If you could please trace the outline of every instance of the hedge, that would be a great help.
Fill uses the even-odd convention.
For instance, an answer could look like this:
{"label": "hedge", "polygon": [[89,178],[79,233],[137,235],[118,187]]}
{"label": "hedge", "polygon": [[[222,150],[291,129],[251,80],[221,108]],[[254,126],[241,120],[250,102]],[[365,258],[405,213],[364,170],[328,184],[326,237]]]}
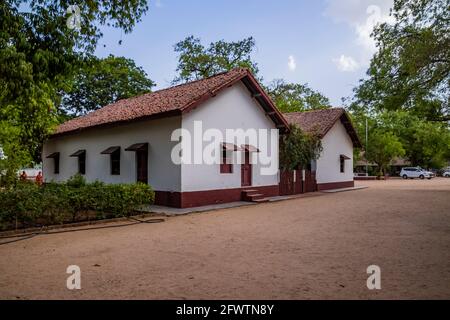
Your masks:
{"label": "hedge", "polygon": [[65,183],[46,183],[42,187],[30,182],[21,182],[13,187],[0,190],[0,230],[16,228],[56,224],[80,221],[92,219],[100,219],[114,217],[120,217],[130,215],[139,206],[154,203],[154,193],[150,186],[141,183],[133,184],[105,184],[101,182],[86,183],[83,177],[75,176]]}

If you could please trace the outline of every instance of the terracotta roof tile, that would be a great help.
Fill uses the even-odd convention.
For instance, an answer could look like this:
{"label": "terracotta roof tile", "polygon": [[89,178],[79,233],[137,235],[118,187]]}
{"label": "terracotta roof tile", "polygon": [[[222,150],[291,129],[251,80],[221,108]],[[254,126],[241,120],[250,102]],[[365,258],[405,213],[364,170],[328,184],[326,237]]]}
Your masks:
{"label": "terracotta roof tile", "polygon": [[326,109],[310,111],[303,112],[285,113],[284,115],[288,122],[289,123],[298,125],[303,131],[310,132],[317,131],[322,138],[328,131],[343,114],[345,111],[341,108],[332,108],[330,109]]}
{"label": "terracotta roof tile", "polygon": [[324,137],[327,133],[340,118],[353,142],[355,147],[361,147],[361,143],[348,115],[343,108],[331,108],[329,109],[325,109],[302,112],[287,113],[283,114],[289,124],[297,124],[304,132],[317,132],[320,137]]}
{"label": "terracotta roof tile", "polygon": [[249,70],[242,68],[238,68],[231,71],[213,76],[212,77],[180,85],[135,97],[121,100],[81,117],[70,120],[58,126],[55,135],[76,131],[91,127],[120,122],[124,122],[170,112],[182,111],[206,96],[210,96],[221,89],[241,79],[249,74]]}

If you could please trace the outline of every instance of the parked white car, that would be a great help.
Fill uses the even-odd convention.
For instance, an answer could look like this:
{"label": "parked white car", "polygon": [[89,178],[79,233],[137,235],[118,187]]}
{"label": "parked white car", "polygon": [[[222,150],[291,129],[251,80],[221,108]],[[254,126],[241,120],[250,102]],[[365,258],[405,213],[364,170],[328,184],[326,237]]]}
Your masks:
{"label": "parked white car", "polygon": [[449,178],[450,176],[450,170],[445,171],[442,175],[444,177]]}
{"label": "parked white car", "polygon": [[434,177],[435,175],[434,173],[427,171],[419,167],[404,167],[406,168],[402,168],[400,175],[403,179],[412,179],[416,178],[425,179],[425,178],[430,179]]}

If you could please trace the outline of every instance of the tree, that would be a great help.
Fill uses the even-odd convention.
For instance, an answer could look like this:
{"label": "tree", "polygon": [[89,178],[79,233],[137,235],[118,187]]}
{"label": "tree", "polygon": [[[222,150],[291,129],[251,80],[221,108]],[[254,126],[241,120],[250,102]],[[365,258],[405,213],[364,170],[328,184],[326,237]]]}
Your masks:
{"label": "tree", "polygon": [[16,173],[22,164],[30,163],[31,158],[27,149],[22,145],[15,142],[19,139],[20,132],[20,128],[9,123],[5,121],[0,121],[0,142],[1,140],[0,149],[0,186],[14,184],[17,179]]}
{"label": "tree", "polygon": [[379,50],[372,59],[370,67],[367,73],[369,77],[355,90],[357,101],[368,109],[375,110],[409,110],[422,119],[437,121],[450,121],[449,105],[450,63],[450,13],[448,0],[395,0],[392,16],[396,19],[394,24],[383,23],[375,29],[373,34]]}
{"label": "tree", "polygon": [[296,125],[289,125],[289,132],[280,137],[280,167],[284,170],[293,170],[300,166],[305,168],[314,160],[318,159],[323,149],[320,137],[317,133],[305,133]]}
{"label": "tree", "polygon": [[369,137],[369,147],[366,151],[366,159],[377,164],[380,171],[380,176],[386,173],[388,167],[393,159],[397,157],[402,157],[405,153],[402,145],[399,139],[393,133],[378,129],[373,130]]}
{"label": "tree", "polygon": [[69,92],[63,95],[62,104],[62,109],[70,115],[77,116],[85,114],[122,99],[131,97],[150,92],[152,87],[156,84],[148,78],[146,73],[142,68],[137,66],[133,60],[122,57],[115,57],[111,55],[104,59],[92,58],[87,61],[74,77]]}
{"label": "tree", "polygon": [[[0,123],[15,135],[10,136],[2,134],[0,142],[9,161],[17,168],[27,164],[28,159],[40,160],[40,144],[58,123],[59,92],[67,89],[66,81],[84,58],[92,54],[101,35],[99,27],[105,24],[124,30],[128,34],[147,10],[146,0],[138,0],[75,1],[80,15],[79,28],[68,28],[67,19],[77,14],[78,10],[68,11],[70,5],[75,3],[71,0],[36,0],[32,1],[16,0],[3,0],[0,5]],[[20,161],[12,162],[14,150],[23,150],[28,156],[20,157]]]}
{"label": "tree", "polygon": [[372,148],[373,139],[378,139],[378,137],[372,137],[373,134],[388,133],[396,137],[401,144],[404,150],[404,157],[411,161],[412,165],[430,168],[442,168],[450,159],[450,131],[447,124],[433,121],[426,121],[408,111],[378,112],[369,114],[362,112],[361,108],[353,108],[351,112],[353,121],[360,136],[365,136],[366,124],[366,119],[368,124],[369,148],[368,153]]}
{"label": "tree", "polygon": [[422,120],[417,116],[405,111],[400,111],[396,112],[386,112],[380,115],[380,120],[385,128],[398,137],[405,149],[405,155],[411,162],[414,166],[422,166],[428,168],[442,168],[450,159],[450,131],[447,124],[443,123]]}
{"label": "tree", "polygon": [[178,62],[177,69],[178,75],[173,82],[176,83],[187,82],[206,78],[221,72],[225,72],[237,67],[245,67],[250,69],[254,74],[258,74],[258,68],[256,63],[252,61],[251,55],[255,45],[255,40],[251,37],[235,42],[226,42],[222,40],[210,43],[209,47],[205,48],[201,43],[201,39],[190,36],[175,45],[174,49],[178,56]]}
{"label": "tree", "polygon": [[278,108],[283,112],[299,112],[309,110],[323,109],[331,107],[329,99],[320,93],[313,90],[305,84],[288,83],[281,79],[276,79],[269,84],[267,91]]}

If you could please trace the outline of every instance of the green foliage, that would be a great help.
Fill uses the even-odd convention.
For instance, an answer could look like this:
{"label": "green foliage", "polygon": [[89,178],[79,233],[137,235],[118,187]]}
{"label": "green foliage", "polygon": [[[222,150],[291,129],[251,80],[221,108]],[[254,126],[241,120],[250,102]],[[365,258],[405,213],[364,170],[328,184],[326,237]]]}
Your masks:
{"label": "green foliage", "polygon": [[366,119],[368,120],[368,134],[369,138],[368,145],[368,157],[379,142],[375,140],[381,139],[381,133],[385,133],[389,135],[395,136],[397,141],[401,143],[404,152],[401,156],[411,161],[412,165],[428,168],[443,168],[450,159],[450,131],[448,125],[445,123],[423,120],[418,116],[406,111],[386,112],[375,112],[371,114],[366,114],[360,109],[353,109],[352,116],[355,125],[360,137],[365,137]]}
{"label": "green foliage", "polygon": [[150,92],[152,87],[155,85],[153,81],[147,78],[147,75],[143,69],[137,66],[133,60],[122,57],[115,57],[111,55],[104,59],[93,58],[88,59],[78,71],[74,77],[68,92],[63,95],[62,104],[62,109],[72,116],[80,116],[122,99],[128,98]]}
{"label": "green foliage", "polygon": [[309,110],[313,110],[329,108],[331,107],[329,99],[320,93],[313,90],[306,84],[287,83],[281,79],[276,79],[269,84],[267,90],[272,99],[279,110],[286,113],[291,112],[300,112]]}
{"label": "green foliage", "polygon": [[317,160],[323,150],[321,140],[318,134],[314,133],[305,133],[297,125],[290,125],[289,129],[290,129],[289,133],[285,134],[280,137],[280,167],[284,170],[293,170],[300,166],[306,168],[313,160]]}
{"label": "green foliage", "polygon": [[20,129],[12,125],[6,121],[0,121],[0,146],[2,150],[2,157],[0,157],[0,187],[6,185],[11,185],[17,183],[17,173],[20,168],[31,161],[28,151],[19,142]]}
{"label": "green foliage", "polygon": [[367,151],[366,149],[366,159],[370,162],[375,162],[378,166],[380,175],[386,173],[387,169],[391,162],[395,158],[404,156],[405,152],[403,148],[402,144],[398,138],[394,134],[390,132],[386,132],[382,130],[374,130],[371,134],[369,140],[369,146]]}
{"label": "green foliage", "polygon": [[200,39],[193,36],[189,36],[175,45],[174,49],[178,56],[178,65],[176,70],[179,74],[173,82],[175,83],[186,82],[206,78],[221,72],[229,71],[237,67],[244,67],[250,69],[254,74],[258,74],[258,68],[256,63],[252,61],[251,54],[255,46],[255,40],[251,37],[235,42],[226,42],[223,40],[211,43],[207,49],[203,46]]}
{"label": "green foliage", "polygon": [[[0,134],[0,141],[10,162],[15,155],[12,150],[19,150],[26,152],[26,156],[20,156],[20,162],[25,162],[25,159],[39,161],[42,141],[53,129],[59,120],[59,115],[56,107],[59,103],[59,92],[67,90],[67,78],[70,78],[83,59],[93,53],[101,34],[100,26],[109,25],[129,32],[147,10],[146,0],[71,1],[67,0],[36,0],[32,1],[16,0],[5,0],[0,2],[0,123],[14,133],[13,138],[6,138],[5,134]],[[66,21],[69,17],[67,10],[69,5],[78,5],[81,15],[81,28],[77,30],[67,28]]]}
{"label": "green foliage", "polygon": [[78,173],[73,176],[66,181],[66,185],[70,187],[76,188],[80,188],[86,186],[86,180],[84,176]]}
{"label": "green foliage", "polygon": [[361,83],[359,87],[355,90],[357,102],[369,110],[408,110],[422,119],[440,121],[450,121],[449,105],[450,63],[450,13],[448,0],[395,0],[393,14],[396,21],[393,25],[385,23],[375,29],[374,35],[379,51],[372,60],[368,73],[369,78]]}
{"label": "green foliage", "polygon": [[450,131],[448,125],[444,123],[421,120],[419,117],[408,112],[400,111],[398,112],[391,112],[383,113],[380,117],[380,122],[391,132],[397,136],[404,146],[405,152],[405,156],[411,161],[413,165],[428,168],[443,168],[450,159]]}
{"label": "green foliage", "polygon": [[65,183],[48,183],[41,187],[29,182],[19,182],[16,186],[6,188],[0,191],[0,204],[0,229],[14,228],[16,224],[20,226],[48,225],[58,223],[81,221],[90,218],[89,212],[95,212],[95,220],[107,217],[118,217],[130,215],[138,206],[154,203],[154,193],[148,185],[140,183],[136,184],[118,184],[110,185],[99,182],[86,183],[83,177],[77,175]]}

